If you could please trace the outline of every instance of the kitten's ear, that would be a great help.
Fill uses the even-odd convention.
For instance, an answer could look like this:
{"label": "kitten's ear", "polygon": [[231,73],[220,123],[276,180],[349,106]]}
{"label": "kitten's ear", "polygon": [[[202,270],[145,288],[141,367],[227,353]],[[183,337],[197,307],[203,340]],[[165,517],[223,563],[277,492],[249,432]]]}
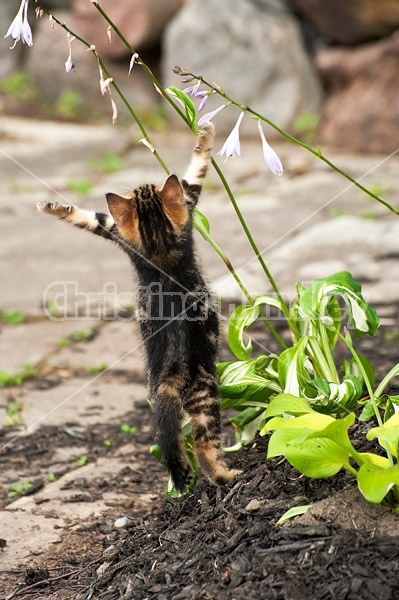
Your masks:
{"label": "kitten's ear", "polygon": [[162,188],[157,191],[158,195],[163,203],[167,204],[180,204],[180,205],[184,203],[184,196],[183,189],[179,180],[177,176],[172,174],[166,180]]}
{"label": "kitten's ear", "polygon": [[131,203],[130,199],[125,198],[113,193],[107,193],[106,198],[109,210],[114,219],[117,223],[125,220],[129,216],[131,215],[132,209]]}

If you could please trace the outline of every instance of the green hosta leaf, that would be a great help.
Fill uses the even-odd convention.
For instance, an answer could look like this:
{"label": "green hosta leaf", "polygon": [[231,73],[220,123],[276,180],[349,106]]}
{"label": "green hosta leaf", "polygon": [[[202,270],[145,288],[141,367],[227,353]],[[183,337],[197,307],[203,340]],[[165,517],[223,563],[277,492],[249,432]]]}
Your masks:
{"label": "green hosta leaf", "polygon": [[[349,360],[343,360],[341,367],[344,376],[350,375],[354,376],[364,385],[363,375],[359,368],[359,366],[353,358]],[[358,357],[366,373],[366,375],[371,385],[373,385],[375,378],[374,368],[365,356],[358,354]]]}
{"label": "green hosta leaf", "polygon": [[359,460],[362,464],[366,464],[365,463],[374,465],[384,469],[390,468],[391,464],[388,458],[376,454],[363,452],[357,454]]}
{"label": "green hosta leaf", "polygon": [[366,422],[373,418],[375,414],[374,408],[371,400],[369,400],[364,404],[363,409],[359,416],[359,421]]}
{"label": "green hosta leaf", "polygon": [[366,436],[369,441],[378,438],[379,444],[384,448],[388,446],[392,454],[396,457],[398,457],[399,436],[399,412],[396,413],[385,422],[383,426],[371,428]]}
{"label": "green hosta leaf", "polygon": [[[281,455],[286,457],[291,445],[298,444],[307,439],[308,435],[313,432],[311,429],[304,427],[305,428],[280,429],[276,430],[271,436],[268,445],[267,454],[267,458],[270,459]],[[262,431],[260,435],[264,435]]]}
{"label": "green hosta leaf", "polygon": [[248,407],[232,418],[230,420],[236,430],[236,444],[233,446],[228,448],[224,448],[224,451],[229,452],[233,452],[238,450],[243,446],[252,442],[259,428],[259,424],[263,418],[264,408],[256,407]]}
{"label": "green hosta leaf", "polygon": [[357,477],[359,489],[368,502],[377,504],[382,502],[387,494],[394,486],[399,484],[399,465],[396,465],[389,468],[383,468],[379,466],[371,464],[363,464],[360,469]]}
{"label": "green hosta leaf", "polygon": [[284,393],[275,397],[270,403],[266,410],[265,417],[269,417],[286,414],[297,416],[314,412],[310,404],[306,399],[294,396],[290,394]]}
{"label": "green hosta leaf", "polygon": [[[328,306],[332,295],[340,296],[344,301],[348,309],[348,319],[354,330],[355,337],[360,337],[367,333],[373,336],[379,324],[379,321],[375,310],[366,304],[361,293],[361,285],[346,271],[342,271],[331,276],[313,281],[308,288],[299,290],[299,305],[298,310],[300,314],[314,322],[322,320],[326,317],[330,317]],[[333,314],[337,310],[333,308]],[[326,322],[331,324],[331,320]]]}
{"label": "green hosta leaf", "polygon": [[272,355],[270,357],[262,356],[252,360],[240,361],[219,365],[218,370],[220,381],[220,391],[222,398],[222,407],[239,409],[242,404],[253,405],[260,403],[264,408],[266,403],[271,395],[281,392],[281,388],[276,381],[271,380],[265,367],[267,362],[275,359]]}
{"label": "green hosta leaf", "polygon": [[300,396],[304,394],[309,395],[313,392],[309,383],[311,377],[307,370],[307,366],[310,367],[309,359],[305,352],[309,339],[308,337],[303,337],[294,347],[286,349],[281,353],[278,368],[279,380],[285,392],[296,396]]}
{"label": "green hosta leaf", "polygon": [[337,443],[330,438],[315,438],[307,439],[295,444],[289,444],[286,451],[285,456],[292,466],[305,475],[314,478],[324,478],[332,476],[339,472],[343,467],[351,469],[349,462],[349,457],[348,452]]}
{"label": "green hosta leaf", "polygon": [[319,432],[330,424],[334,422],[334,418],[330,416],[314,411],[313,412],[296,417],[274,417],[268,421],[259,434],[264,435],[268,432],[277,429],[298,429],[307,428],[310,434],[314,432]]}
{"label": "green hosta leaf", "polygon": [[339,419],[334,419],[322,429],[309,435],[308,439],[324,437],[330,439],[344,448],[351,454],[356,454],[350,441],[348,434],[348,428],[354,424],[355,420],[355,413],[349,413],[346,417]]}
{"label": "green hosta leaf", "polygon": [[298,516],[305,514],[307,511],[313,507],[313,504],[307,504],[309,505],[305,505],[293,507],[286,511],[280,518],[277,522],[277,525],[281,525],[295,517]]}
{"label": "green hosta leaf", "polygon": [[209,222],[206,216],[197,209],[195,209],[193,217],[193,222],[195,227],[204,238],[206,241],[210,241],[210,227]]}
{"label": "green hosta leaf", "polygon": [[198,134],[199,128],[196,122],[196,111],[195,106],[190,97],[184,92],[180,89],[173,86],[170,86],[165,90],[170,96],[174,96],[184,108],[187,121],[194,133]]}
{"label": "green hosta leaf", "polygon": [[362,385],[358,379],[358,378],[352,375],[347,375],[344,379],[342,383],[338,384],[334,383],[327,383],[329,390],[329,394],[325,397],[336,405],[339,404],[348,408],[352,408],[361,397],[363,390]]}
{"label": "green hosta leaf", "polygon": [[244,333],[258,318],[260,314],[260,306],[238,306],[233,312],[229,319],[228,342],[230,349],[236,357],[242,360],[249,359],[252,351],[252,344],[250,338],[245,343],[244,338]]}
{"label": "green hosta leaf", "polygon": [[242,360],[249,359],[253,347],[249,338],[245,344],[243,337],[244,333],[261,315],[261,309],[262,305],[271,305],[277,307],[282,311],[282,306],[279,300],[275,298],[266,296],[260,296],[255,299],[254,305],[248,306],[239,306],[235,309],[230,317],[229,323],[228,338],[229,347],[236,357]]}

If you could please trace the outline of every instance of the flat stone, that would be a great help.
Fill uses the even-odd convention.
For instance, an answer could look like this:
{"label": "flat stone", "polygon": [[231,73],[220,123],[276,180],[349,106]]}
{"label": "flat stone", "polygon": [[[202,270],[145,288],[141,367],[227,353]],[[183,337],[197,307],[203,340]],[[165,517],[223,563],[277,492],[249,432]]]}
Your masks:
{"label": "flat stone", "polygon": [[83,426],[101,422],[108,422],[112,420],[121,420],[123,416],[134,408],[135,402],[142,402],[146,400],[148,393],[144,385],[137,383],[117,381],[100,373],[84,378],[69,378],[60,385],[46,389],[36,389],[26,386],[12,389],[0,388],[0,423],[4,423],[7,416],[6,408],[8,399],[11,393],[13,401],[19,404],[21,408],[20,414],[25,428],[21,432],[28,434],[43,425],[51,425],[64,426],[69,423]]}
{"label": "flat stone", "polygon": [[137,373],[143,378],[145,368],[143,344],[138,329],[138,323],[129,321],[107,321],[94,339],[86,343],[71,344],[60,349],[60,351],[48,357],[47,364],[61,368],[80,369],[86,370],[102,364],[110,370],[124,370]]}
{"label": "flat stone", "polygon": [[13,374],[22,370],[22,366],[26,364],[35,365],[45,360],[48,355],[56,354],[61,350],[60,342],[62,338],[66,338],[75,332],[98,326],[98,321],[81,319],[79,322],[73,321],[51,321],[43,319],[39,321],[13,326],[4,326],[0,328],[0,370]]}

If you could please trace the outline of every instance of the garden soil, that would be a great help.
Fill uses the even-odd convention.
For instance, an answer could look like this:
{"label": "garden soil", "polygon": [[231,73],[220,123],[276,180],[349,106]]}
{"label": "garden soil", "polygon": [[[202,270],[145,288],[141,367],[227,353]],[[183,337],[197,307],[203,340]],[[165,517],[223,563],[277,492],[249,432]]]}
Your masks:
{"label": "garden soil", "polygon": [[[50,520],[63,514],[62,503],[68,506],[68,517],[64,519],[58,539],[38,549],[34,538],[41,535],[41,530],[31,539],[20,539],[20,544],[32,549],[19,564],[7,565],[6,557],[9,540],[1,539],[0,568],[1,598],[101,600],[133,599],[142,600],[246,600],[254,598],[297,600],[307,599],[392,600],[399,598],[399,541],[398,518],[388,507],[366,504],[348,473],[342,472],[329,479],[311,480],[301,475],[282,459],[266,461],[267,438],[258,438],[230,458],[231,465],[242,470],[242,474],[225,487],[216,487],[201,478],[192,492],[178,499],[165,500],[166,473],[149,452],[152,441],[149,409],[144,401],[136,404],[134,411],[124,415],[123,421],[137,427],[137,431],[128,435],[121,431],[120,420],[84,426],[74,421],[58,426],[42,426],[32,433],[15,439],[17,428],[2,429],[0,464],[14,464],[20,480],[29,479],[31,486],[19,500],[8,497],[6,481],[2,480],[1,500],[11,519],[19,520],[23,503],[30,502]],[[386,373],[390,352],[377,338],[363,342],[364,354],[373,354],[374,362]],[[27,389],[56,387],[70,375],[53,371],[24,384]],[[289,507],[313,505],[306,514],[282,525],[277,522]],[[351,429],[351,438],[357,449],[370,450],[364,443],[367,425],[359,423]],[[51,489],[57,482],[49,482],[49,465],[54,464],[55,456],[66,456],[64,463],[58,458],[59,471],[51,474],[61,482],[56,506]],[[84,454],[84,460],[71,466],[68,453],[78,446]],[[114,385],[123,385],[130,374],[121,371],[112,375]],[[119,457],[115,472],[104,475],[101,466]],[[94,477],[85,477],[85,468],[94,467]],[[121,517],[125,519],[122,528],[115,527]],[[231,435],[225,418],[226,437]]]}

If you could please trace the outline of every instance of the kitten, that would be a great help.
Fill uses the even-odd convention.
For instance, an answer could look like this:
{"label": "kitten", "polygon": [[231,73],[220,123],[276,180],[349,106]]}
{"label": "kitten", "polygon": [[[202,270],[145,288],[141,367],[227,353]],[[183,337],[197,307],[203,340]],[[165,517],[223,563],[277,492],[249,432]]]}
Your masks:
{"label": "kitten", "polygon": [[218,341],[218,317],[198,266],[194,251],[193,234],[193,212],[198,200],[211,157],[215,127],[209,122],[200,133],[188,170],[181,182],[174,174],[168,177],[162,187],[150,184],[144,185],[131,192],[127,199],[112,193],[105,194],[111,215],[43,201],[37,204],[38,210],[51,215],[117,243],[128,255],[137,272],[140,284],[138,298],[141,333],[146,351],[149,384],[155,434],[167,467],[177,488],[182,492],[191,479],[191,467],[185,452],[181,428],[184,410],[190,416],[196,457],[202,470],[211,481],[221,485],[229,481],[240,471],[229,470],[223,459],[220,444],[220,404],[215,364]]}

